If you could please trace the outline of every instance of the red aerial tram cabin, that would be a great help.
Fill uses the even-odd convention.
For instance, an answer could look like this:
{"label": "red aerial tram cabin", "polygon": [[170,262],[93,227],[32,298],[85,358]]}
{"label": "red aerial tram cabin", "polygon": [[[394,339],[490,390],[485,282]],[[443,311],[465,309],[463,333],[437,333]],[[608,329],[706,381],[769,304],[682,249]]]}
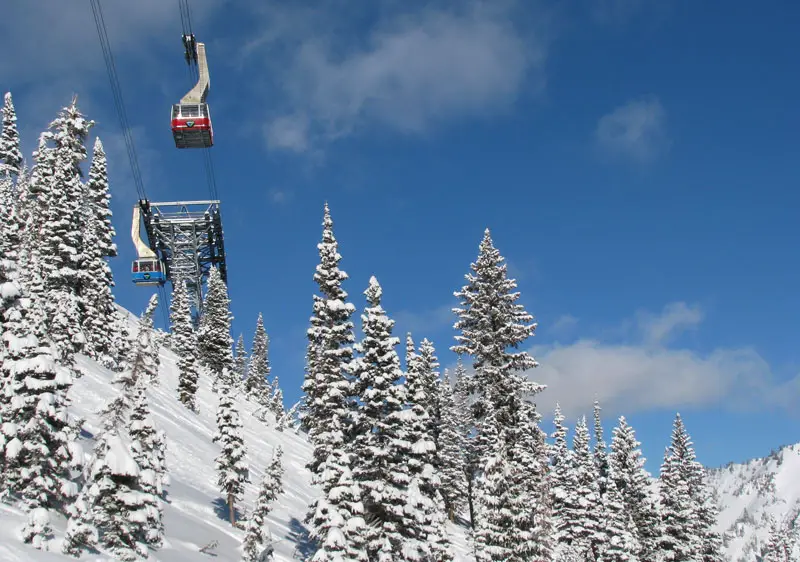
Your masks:
{"label": "red aerial tram cabin", "polygon": [[213,130],[208,103],[182,103],[172,105],[171,126],[176,148],[205,148],[213,146]]}

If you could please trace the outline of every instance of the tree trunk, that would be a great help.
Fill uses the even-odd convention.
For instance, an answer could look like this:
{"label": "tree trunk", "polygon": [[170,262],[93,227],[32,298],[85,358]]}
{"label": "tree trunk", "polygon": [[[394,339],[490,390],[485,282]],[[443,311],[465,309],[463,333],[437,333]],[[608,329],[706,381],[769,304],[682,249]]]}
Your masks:
{"label": "tree trunk", "polygon": [[470,519],[470,525],[472,529],[475,529],[475,513],[473,495],[473,473],[470,471],[467,475],[467,485],[468,483],[467,495],[469,511]]}
{"label": "tree trunk", "polygon": [[235,511],[234,498],[233,494],[228,494],[228,502],[230,518],[230,522],[234,527],[236,525],[235,516]]}

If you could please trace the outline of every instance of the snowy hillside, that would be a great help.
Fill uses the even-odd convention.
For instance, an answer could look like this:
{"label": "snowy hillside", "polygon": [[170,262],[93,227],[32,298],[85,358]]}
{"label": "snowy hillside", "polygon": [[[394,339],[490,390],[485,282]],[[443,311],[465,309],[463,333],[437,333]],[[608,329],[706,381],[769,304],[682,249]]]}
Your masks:
{"label": "snowy hillside", "polygon": [[[743,464],[734,464],[708,471],[708,480],[715,491],[720,511],[718,529],[723,533],[726,554],[731,562],[754,562],[762,547],[769,538],[771,521],[775,522],[781,535],[791,537],[800,525],[800,444],[785,447],[765,458],[752,460]],[[793,560],[800,560],[800,544],[796,544]]]}
{"label": "snowy hillside", "polygon": [[[197,396],[199,414],[192,414],[177,399],[178,379],[176,365],[177,358],[169,349],[161,348],[160,385],[150,389],[149,396],[154,422],[167,433],[169,480],[164,516],[166,538],[164,546],[151,554],[151,559],[166,562],[196,561],[206,559],[221,562],[238,562],[241,558],[240,546],[245,532],[234,528],[229,524],[226,508],[217,488],[214,461],[220,447],[211,441],[215,430],[217,399],[207,378],[201,380]],[[309,503],[316,491],[310,486],[310,474],[305,465],[311,453],[310,446],[304,435],[293,430],[277,431],[274,427],[274,418],[270,413],[265,423],[253,416],[257,405],[239,397],[235,402],[241,413],[250,467],[250,478],[243,506],[248,512],[253,507],[264,470],[271,459],[274,446],[283,446],[284,491],[266,520],[275,541],[275,561],[303,559],[306,544],[303,520]],[[99,428],[99,412],[117,392],[111,383],[114,373],[79,355],[78,367],[87,374],[76,380],[70,392],[73,416],[86,418],[81,443],[88,458],[93,446],[92,436]],[[54,521],[57,535],[48,552],[40,552],[23,543],[15,536],[26,517],[20,510],[0,501],[0,561],[7,562],[76,560],[60,553],[60,544],[67,522],[62,519]],[[219,541],[213,556],[201,554],[198,550],[214,540]],[[465,543],[463,535],[453,528],[457,551],[463,551]],[[80,560],[106,560],[85,553]],[[456,561],[471,560],[457,554]]]}

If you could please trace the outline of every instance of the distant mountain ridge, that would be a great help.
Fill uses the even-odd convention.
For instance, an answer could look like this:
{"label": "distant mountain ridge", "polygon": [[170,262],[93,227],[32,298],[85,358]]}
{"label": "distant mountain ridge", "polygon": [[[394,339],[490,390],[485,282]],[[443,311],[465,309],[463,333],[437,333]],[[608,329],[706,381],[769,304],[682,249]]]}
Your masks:
{"label": "distant mountain ridge", "polygon": [[793,543],[792,560],[800,560],[800,443],[783,447],[767,456],[742,463],[730,463],[724,467],[708,470],[707,479],[713,489],[720,512],[717,529],[723,534],[726,555],[730,562],[762,562],[761,554],[770,537],[770,527],[773,522],[781,534]]}

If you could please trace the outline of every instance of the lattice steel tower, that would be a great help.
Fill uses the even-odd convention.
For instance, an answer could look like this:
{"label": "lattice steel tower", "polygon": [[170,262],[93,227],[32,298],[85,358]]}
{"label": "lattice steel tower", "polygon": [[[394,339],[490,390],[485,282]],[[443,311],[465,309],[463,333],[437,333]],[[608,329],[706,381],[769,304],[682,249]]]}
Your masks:
{"label": "lattice steel tower", "polygon": [[217,267],[223,280],[227,285],[227,272],[222,225],[218,200],[169,202],[152,202],[140,199],[139,204],[150,248],[158,254],[164,265],[167,280],[173,283],[180,278],[186,279],[193,319],[197,326],[202,311],[203,295],[203,286],[207,279],[211,267]]}

